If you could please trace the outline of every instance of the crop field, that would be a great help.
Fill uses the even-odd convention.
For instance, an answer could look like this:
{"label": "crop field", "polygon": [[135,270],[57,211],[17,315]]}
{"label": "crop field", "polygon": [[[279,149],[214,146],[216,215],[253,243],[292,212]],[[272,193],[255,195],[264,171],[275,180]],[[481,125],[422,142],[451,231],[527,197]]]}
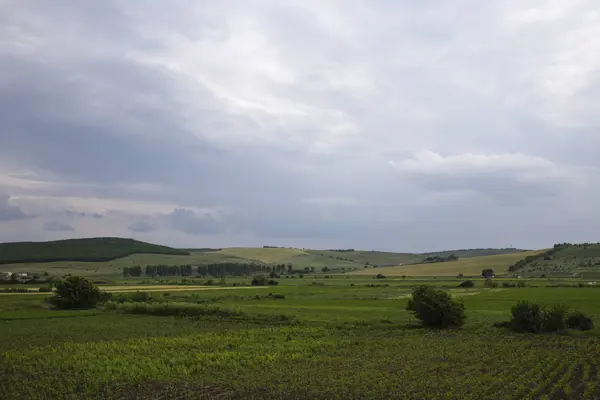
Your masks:
{"label": "crop field", "polygon": [[375,268],[365,268],[353,272],[353,274],[371,276],[380,273],[389,276],[455,276],[461,273],[465,276],[480,276],[482,269],[487,268],[492,268],[498,274],[506,274],[509,266],[529,255],[539,253],[539,251],[529,251],[514,253],[460,259],[456,261],[425,264],[417,264]]}
{"label": "crop field", "polygon": [[[41,296],[20,295],[0,296],[0,390],[3,399],[93,398],[108,399],[213,399],[547,399],[600,399],[600,328],[600,289],[589,287],[547,287],[548,280],[533,280],[527,283],[538,287],[486,289],[479,279],[473,289],[458,289],[456,279],[378,279],[338,276],[327,279],[315,276],[309,279],[282,279],[275,287],[216,287],[182,291],[164,284],[151,293],[151,303],[126,303],[79,311],[48,310]],[[559,334],[518,334],[491,325],[509,319],[510,309],[519,299],[551,304],[559,300],[573,308],[590,313],[597,321],[594,331]],[[421,328],[405,308],[413,285],[427,283],[444,288],[466,305],[467,323],[461,329],[439,331]],[[121,285],[129,290],[139,289],[133,285]]]}

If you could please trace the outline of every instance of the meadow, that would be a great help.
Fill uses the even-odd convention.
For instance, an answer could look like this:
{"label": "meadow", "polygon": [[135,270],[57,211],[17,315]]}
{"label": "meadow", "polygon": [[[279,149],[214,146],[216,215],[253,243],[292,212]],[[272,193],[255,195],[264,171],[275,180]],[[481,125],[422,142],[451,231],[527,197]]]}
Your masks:
{"label": "meadow", "polygon": [[428,264],[414,264],[375,268],[365,268],[352,272],[357,275],[364,275],[371,276],[380,273],[389,276],[456,276],[459,274],[476,277],[481,275],[482,268],[492,268],[499,276],[508,273],[509,266],[529,255],[535,255],[542,251],[527,251],[522,252],[466,258],[460,259],[456,261],[432,263]]}
{"label": "meadow", "polygon": [[[248,283],[248,278],[226,278],[224,286],[178,291],[165,285],[148,294],[144,302],[113,301],[98,309],[75,311],[49,310],[42,300],[49,294],[13,294],[0,296],[0,389],[2,399],[134,399],[383,399],[600,399],[600,328],[600,288],[578,286],[575,280],[530,279],[526,288],[485,288],[482,280],[476,280],[474,289],[458,289],[459,279],[447,277],[401,278],[377,279],[339,274],[327,277],[320,275],[281,279],[276,287],[232,287]],[[492,325],[509,319],[511,306],[521,299],[550,304],[559,301],[594,316],[597,328],[587,332],[570,331],[562,334],[519,334]],[[435,330],[422,328],[405,308],[413,285],[429,284],[446,290],[466,305],[467,322],[461,329]],[[134,282],[111,288],[127,296],[146,286]]]}

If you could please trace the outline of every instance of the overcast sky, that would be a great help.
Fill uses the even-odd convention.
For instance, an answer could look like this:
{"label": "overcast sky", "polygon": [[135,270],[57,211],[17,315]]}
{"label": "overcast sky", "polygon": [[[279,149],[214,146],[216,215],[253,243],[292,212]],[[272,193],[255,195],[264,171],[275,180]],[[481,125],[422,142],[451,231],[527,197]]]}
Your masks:
{"label": "overcast sky", "polygon": [[541,248],[557,242],[600,241],[600,5],[598,1],[358,0],[142,0],[0,0],[0,241],[45,240],[72,237],[121,236],[176,246],[210,247],[278,245],[319,248],[342,247],[412,251],[482,247]]}

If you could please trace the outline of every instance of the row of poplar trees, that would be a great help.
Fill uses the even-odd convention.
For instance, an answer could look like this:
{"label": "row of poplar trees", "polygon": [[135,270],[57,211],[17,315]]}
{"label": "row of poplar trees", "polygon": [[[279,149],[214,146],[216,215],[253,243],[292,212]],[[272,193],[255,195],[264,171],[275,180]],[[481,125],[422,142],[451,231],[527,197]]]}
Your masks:
{"label": "row of poplar trees", "polygon": [[[292,264],[279,264],[271,266],[258,263],[229,263],[217,263],[197,266],[196,273],[199,276],[247,276],[258,272],[275,273],[284,273],[286,272],[290,274],[294,272]],[[123,267],[123,277],[139,277],[143,275],[151,277],[158,276],[192,276],[194,273],[194,266],[189,264],[185,265],[148,265],[143,268],[139,266]]]}

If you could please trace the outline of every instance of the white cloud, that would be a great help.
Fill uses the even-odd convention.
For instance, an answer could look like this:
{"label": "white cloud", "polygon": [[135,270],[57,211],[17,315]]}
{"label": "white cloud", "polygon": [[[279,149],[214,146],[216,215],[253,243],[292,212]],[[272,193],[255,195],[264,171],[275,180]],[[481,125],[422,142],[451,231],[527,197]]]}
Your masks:
{"label": "white cloud", "polygon": [[544,175],[555,175],[560,173],[557,165],[541,157],[529,156],[522,154],[476,154],[468,153],[444,156],[432,151],[426,151],[415,154],[413,158],[398,162],[390,161],[391,165],[400,171],[421,174],[438,174],[443,175],[470,174],[474,175],[496,173],[528,173]]}

